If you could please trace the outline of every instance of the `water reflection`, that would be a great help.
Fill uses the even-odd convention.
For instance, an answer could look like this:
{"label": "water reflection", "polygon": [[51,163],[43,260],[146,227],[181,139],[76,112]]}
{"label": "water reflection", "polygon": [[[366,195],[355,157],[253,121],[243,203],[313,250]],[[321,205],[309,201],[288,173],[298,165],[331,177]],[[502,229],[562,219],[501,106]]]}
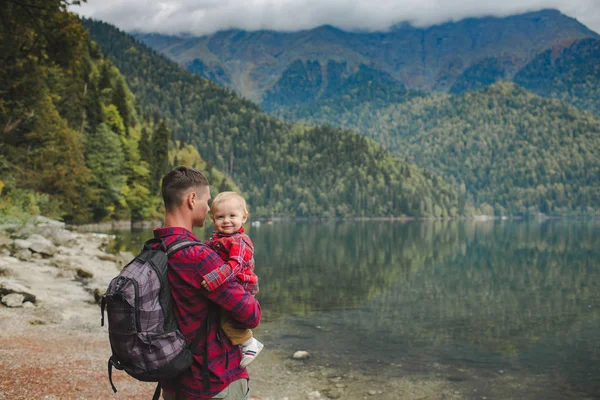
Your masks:
{"label": "water reflection", "polygon": [[458,231],[459,225],[455,222],[441,222],[400,224],[387,221],[368,222],[342,222],[322,224],[278,224],[266,229],[261,228],[253,235],[257,250],[256,258],[261,280],[261,301],[269,315],[304,315],[311,311],[320,311],[346,309],[364,306],[364,302],[382,295],[386,290],[399,282],[407,279],[426,265],[431,265],[448,257],[460,250],[462,239]]}
{"label": "water reflection", "polygon": [[[265,321],[281,327],[275,340],[295,340],[294,344],[330,354],[340,362],[351,360],[375,368],[374,359],[389,364],[401,361],[409,369],[429,369],[432,362],[485,369],[502,369],[544,375],[558,394],[556,398],[600,398],[600,223],[560,221],[532,222],[503,222],[443,221],[402,223],[385,221],[305,223],[278,223],[248,230],[257,247],[256,263],[261,285],[260,297]],[[207,230],[198,232],[199,237],[209,236]],[[123,247],[129,239],[121,238]]]}
{"label": "water reflection", "polygon": [[[268,306],[287,312],[339,308],[344,310],[315,313],[303,320],[327,329],[314,334],[328,339],[311,341],[309,345],[340,355],[339,360],[349,357],[362,364],[379,359],[391,364],[401,359],[418,369],[417,360],[425,370],[433,361],[480,368],[504,369],[545,375],[562,391],[600,397],[600,245],[600,225],[549,221],[544,223],[491,223],[453,222],[371,226],[342,225],[316,228],[304,257],[311,261],[306,265],[320,265],[321,269],[305,270],[300,253],[295,250],[294,267],[284,271],[271,269],[264,296]],[[320,234],[335,239],[336,249],[324,247]],[[290,302],[289,293],[278,297],[282,286],[297,294]],[[347,353],[349,349],[365,349],[360,353]],[[273,290],[272,280],[280,281]]]}

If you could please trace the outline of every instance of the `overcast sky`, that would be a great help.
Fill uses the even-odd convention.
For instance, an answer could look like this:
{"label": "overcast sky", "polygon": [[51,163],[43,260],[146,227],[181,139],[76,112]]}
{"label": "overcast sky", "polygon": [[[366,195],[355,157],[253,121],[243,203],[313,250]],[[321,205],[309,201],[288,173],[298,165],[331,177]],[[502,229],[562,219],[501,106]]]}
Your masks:
{"label": "overcast sky", "polygon": [[503,16],[548,8],[554,8],[578,20],[596,32],[600,32],[600,0],[89,0],[80,7],[73,7],[74,11],[86,16],[112,23],[123,30],[172,34],[186,33],[196,35],[208,34],[220,30],[235,28],[250,30],[267,29],[291,31],[311,28],[328,24],[347,30],[385,30],[395,23],[407,21],[417,26],[424,26],[471,17],[486,16]]}

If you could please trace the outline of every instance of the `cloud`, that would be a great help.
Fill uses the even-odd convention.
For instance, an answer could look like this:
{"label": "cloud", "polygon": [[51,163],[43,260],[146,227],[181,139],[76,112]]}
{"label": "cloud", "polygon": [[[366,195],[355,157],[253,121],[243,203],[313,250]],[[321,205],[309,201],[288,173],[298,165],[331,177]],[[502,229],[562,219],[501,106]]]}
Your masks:
{"label": "cloud", "polygon": [[153,32],[172,34],[186,33],[196,35],[210,34],[220,30],[235,28],[250,30],[269,29],[283,31],[295,31],[329,24],[345,30],[385,30],[397,23],[406,21],[418,26],[427,26],[469,17],[492,16],[503,16],[548,8],[555,8],[583,23],[595,31],[600,32],[600,1],[596,0],[388,0],[126,0],[89,0],[81,6],[72,9],[79,14],[108,22],[128,31]]}

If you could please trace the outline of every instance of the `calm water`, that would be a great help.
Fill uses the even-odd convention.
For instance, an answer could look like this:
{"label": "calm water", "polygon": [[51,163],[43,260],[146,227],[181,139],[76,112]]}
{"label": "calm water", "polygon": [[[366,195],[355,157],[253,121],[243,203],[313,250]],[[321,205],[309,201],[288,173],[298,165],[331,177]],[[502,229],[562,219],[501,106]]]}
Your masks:
{"label": "calm water", "polygon": [[[369,221],[365,222],[298,223],[277,223],[247,228],[256,246],[256,262],[261,288],[259,296],[264,314],[263,327],[256,332],[268,345],[307,350],[333,365],[360,368],[365,372],[400,376],[412,373],[422,374],[437,370],[439,375],[453,381],[471,381],[473,386],[490,393],[509,393],[516,383],[498,378],[502,374],[522,379],[522,385],[531,389],[526,399],[600,399],[600,222],[565,221],[501,222],[408,222]],[[136,253],[151,231],[119,233],[115,245]],[[210,228],[196,232],[201,239],[208,236]]]}

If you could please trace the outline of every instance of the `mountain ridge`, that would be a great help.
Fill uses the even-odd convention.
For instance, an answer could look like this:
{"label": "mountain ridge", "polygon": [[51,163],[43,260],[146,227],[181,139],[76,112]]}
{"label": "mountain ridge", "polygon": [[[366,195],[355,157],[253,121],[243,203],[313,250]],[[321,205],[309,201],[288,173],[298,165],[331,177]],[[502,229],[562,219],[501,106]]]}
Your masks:
{"label": "mountain ridge", "polygon": [[216,82],[233,89],[245,97],[260,103],[266,91],[274,86],[288,67],[296,61],[317,61],[326,65],[328,61],[346,62],[352,65],[364,64],[382,71],[409,88],[443,91],[449,90],[457,78],[470,66],[486,58],[502,55],[513,60],[515,70],[525,65],[538,54],[548,48],[566,46],[574,40],[591,37],[600,39],[599,35],[572,18],[566,16],[555,10],[543,10],[506,17],[471,18],[424,28],[418,28],[404,24],[386,32],[347,32],[331,26],[324,26],[305,31],[291,32],[227,30],[206,36],[178,38],[163,35],[135,34],[137,38],[184,66],[192,64],[196,59],[205,65],[205,77],[211,78],[210,68],[221,68],[229,79]]}

